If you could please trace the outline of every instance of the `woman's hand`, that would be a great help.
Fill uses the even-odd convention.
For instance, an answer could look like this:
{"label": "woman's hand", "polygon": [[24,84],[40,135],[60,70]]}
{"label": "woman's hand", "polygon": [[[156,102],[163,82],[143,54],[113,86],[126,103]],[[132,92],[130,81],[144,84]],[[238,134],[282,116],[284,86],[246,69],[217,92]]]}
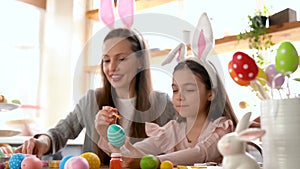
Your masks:
{"label": "woman's hand", "polygon": [[118,112],[119,111],[115,108],[108,106],[103,106],[101,111],[100,109],[96,115],[95,120],[95,126],[96,130],[100,136],[101,137],[106,138],[107,136],[107,130],[109,125],[112,124],[116,123],[116,116],[112,115],[115,113],[117,114]]}
{"label": "woman's hand", "polygon": [[30,139],[25,141],[23,145],[19,146],[15,151],[17,153],[29,154],[33,154],[37,155],[37,157],[41,159],[44,154],[48,153],[51,147],[51,139],[46,135],[40,135],[38,139],[34,138],[30,138]]}

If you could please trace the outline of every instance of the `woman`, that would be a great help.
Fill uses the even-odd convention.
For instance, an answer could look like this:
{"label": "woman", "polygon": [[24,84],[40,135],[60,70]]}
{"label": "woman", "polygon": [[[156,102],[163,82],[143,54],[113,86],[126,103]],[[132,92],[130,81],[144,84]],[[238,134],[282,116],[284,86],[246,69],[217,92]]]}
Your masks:
{"label": "woman", "polygon": [[[41,158],[43,154],[55,153],[66,145],[67,139],[75,139],[85,127],[85,138],[83,146],[83,152],[94,152],[99,156],[102,164],[109,164],[110,157],[97,146],[99,140],[105,141],[107,127],[110,123],[115,122],[123,126],[127,135],[131,137],[133,142],[135,142],[146,137],[144,122],[153,122],[159,125],[163,125],[172,119],[176,118],[176,112],[167,94],[155,92],[152,88],[149,66],[149,58],[146,45],[141,35],[132,30],[124,28],[119,28],[110,31],[103,41],[103,57],[101,63],[102,82],[103,87],[93,90],[89,90],[85,96],[77,103],[74,110],[68,114],[66,118],[59,121],[57,125],[46,133],[36,135],[28,140],[21,146],[16,151],[28,154],[36,154]],[[114,116],[110,116],[112,112],[117,112],[123,117],[117,121]]]}

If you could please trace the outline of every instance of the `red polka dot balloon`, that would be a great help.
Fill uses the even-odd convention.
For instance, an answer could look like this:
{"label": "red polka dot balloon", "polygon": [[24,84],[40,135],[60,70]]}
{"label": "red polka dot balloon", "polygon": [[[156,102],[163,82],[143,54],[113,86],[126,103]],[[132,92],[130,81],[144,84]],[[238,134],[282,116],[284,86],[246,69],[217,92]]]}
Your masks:
{"label": "red polka dot balloon", "polygon": [[233,64],[232,66],[239,79],[246,81],[250,81],[255,79],[258,73],[258,67],[255,62],[255,60],[248,55],[242,52],[237,52],[233,54],[232,64]]}
{"label": "red polka dot balloon", "polygon": [[233,69],[232,65],[232,61],[230,61],[228,65],[228,70],[231,77],[234,81],[235,82],[239,85],[243,86],[247,86],[251,83],[249,81],[245,81],[239,78]]}

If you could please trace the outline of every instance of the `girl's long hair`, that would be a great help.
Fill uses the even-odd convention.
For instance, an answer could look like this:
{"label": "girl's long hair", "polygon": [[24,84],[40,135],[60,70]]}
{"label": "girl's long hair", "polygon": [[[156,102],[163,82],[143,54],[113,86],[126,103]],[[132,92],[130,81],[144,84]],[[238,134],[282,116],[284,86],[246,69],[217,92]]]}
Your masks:
{"label": "girl's long hair", "polygon": [[[207,108],[207,118],[212,121],[222,116],[224,116],[229,119],[233,120],[233,125],[236,126],[237,122],[238,121],[236,116],[231,105],[229,98],[223,84],[222,83],[218,75],[216,73],[217,88],[214,92],[215,94],[214,99],[208,103]],[[178,70],[181,70],[187,68],[192,71],[194,75],[198,77],[203,83],[205,86],[207,90],[214,90],[213,87],[211,79],[209,74],[204,66],[193,60],[186,60],[177,64],[175,68],[174,67],[174,72]]]}

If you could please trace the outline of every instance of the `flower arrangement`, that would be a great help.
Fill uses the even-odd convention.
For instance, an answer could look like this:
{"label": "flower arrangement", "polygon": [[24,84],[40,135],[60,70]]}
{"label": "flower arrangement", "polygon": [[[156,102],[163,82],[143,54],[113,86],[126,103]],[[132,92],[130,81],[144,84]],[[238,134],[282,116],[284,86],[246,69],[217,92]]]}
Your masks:
{"label": "flower arrangement", "polygon": [[[257,95],[261,100],[274,99],[274,89],[278,90],[279,95],[280,99],[285,98],[299,98],[299,93],[298,95],[291,92],[290,87],[291,74],[295,72],[299,66],[299,56],[296,49],[291,42],[285,41],[280,44],[277,50],[275,58],[275,62],[268,65],[264,68],[259,64],[257,64],[256,60],[251,57],[247,54],[239,51],[234,53],[232,60],[228,63],[228,70],[232,79],[239,85],[244,86],[250,86],[257,94]],[[295,78],[292,80],[300,81],[300,78]],[[286,86],[282,87],[284,83]],[[284,91],[285,95],[282,94]]]}

